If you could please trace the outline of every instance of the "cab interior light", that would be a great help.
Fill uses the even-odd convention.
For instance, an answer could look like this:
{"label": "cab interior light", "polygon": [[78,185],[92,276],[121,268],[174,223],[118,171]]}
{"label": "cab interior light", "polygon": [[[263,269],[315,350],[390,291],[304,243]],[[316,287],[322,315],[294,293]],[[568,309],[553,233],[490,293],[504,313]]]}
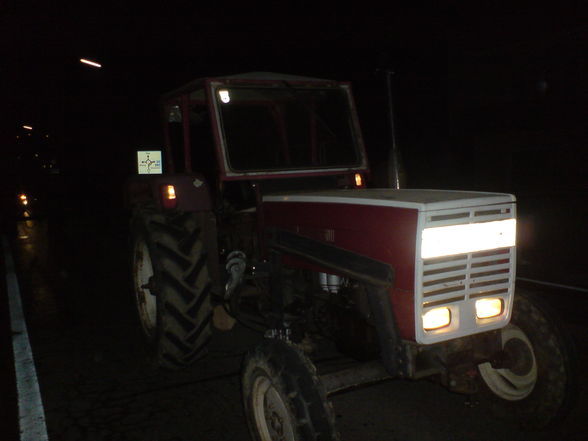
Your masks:
{"label": "cab interior light", "polygon": [[230,102],[231,101],[231,97],[228,89],[220,89],[218,92],[219,97],[222,102],[226,104]]}
{"label": "cab interior light", "polygon": [[483,319],[495,317],[501,315],[503,311],[503,303],[502,299],[498,298],[484,298],[476,301],[475,305],[476,311],[476,315],[478,319]]}
{"label": "cab interior light", "polygon": [[435,330],[440,329],[447,326],[451,323],[451,313],[448,307],[438,307],[429,310],[424,313],[422,317],[423,324],[423,328],[427,331]]}

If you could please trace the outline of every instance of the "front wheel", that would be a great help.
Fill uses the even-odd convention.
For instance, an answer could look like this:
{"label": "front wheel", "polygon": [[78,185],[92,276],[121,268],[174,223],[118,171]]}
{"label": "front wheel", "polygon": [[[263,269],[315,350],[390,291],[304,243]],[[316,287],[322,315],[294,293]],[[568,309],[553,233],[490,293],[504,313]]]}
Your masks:
{"label": "front wheel", "polygon": [[247,355],[244,366],[242,382],[245,411],[252,439],[256,441],[273,441],[340,440],[335,428],[332,406],[326,397],[326,393],[316,373],[315,367],[301,351],[289,343],[283,341],[267,339]]}
{"label": "front wheel", "polygon": [[540,429],[561,421],[570,407],[574,393],[574,374],[571,343],[548,308],[543,305],[527,293],[517,292],[511,323],[501,330],[502,366],[494,366],[488,362],[478,365],[484,397],[497,414],[530,429]]}

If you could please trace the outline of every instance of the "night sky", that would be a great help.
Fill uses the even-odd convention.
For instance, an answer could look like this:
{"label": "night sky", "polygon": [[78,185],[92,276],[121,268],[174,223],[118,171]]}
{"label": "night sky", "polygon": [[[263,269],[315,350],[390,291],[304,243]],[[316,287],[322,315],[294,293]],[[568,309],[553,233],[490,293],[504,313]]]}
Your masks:
{"label": "night sky", "polygon": [[[76,1],[67,6],[20,1],[3,8],[1,20],[1,96],[5,99],[0,135],[4,155],[3,178],[8,183],[17,179],[11,160],[28,149],[41,149],[41,154],[58,160],[62,177],[112,192],[133,169],[133,153],[140,145],[160,145],[157,104],[159,95],[197,77],[253,71],[271,71],[352,81],[372,166],[377,169],[389,144],[384,69],[393,69],[397,132],[409,187],[456,188],[516,192],[524,217],[545,219],[545,214],[534,209],[549,200],[559,200],[557,212],[585,203],[588,185],[584,168],[588,159],[586,125],[588,93],[588,6],[581,2],[571,6],[511,6],[503,10],[470,6],[451,9],[407,8],[388,3],[385,10],[359,2],[348,8],[337,2],[326,3],[274,2],[272,6],[253,8],[249,3],[213,5],[209,2],[167,2],[158,5],[99,2],[88,5]],[[98,71],[77,62],[82,57],[99,61],[104,67]],[[565,222],[582,229],[586,211]],[[552,219],[539,228],[534,220],[534,232],[551,229],[560,220]],[[35,127],[27,142],[22,123]],[[532,237],[529,248],[540,248]]]}

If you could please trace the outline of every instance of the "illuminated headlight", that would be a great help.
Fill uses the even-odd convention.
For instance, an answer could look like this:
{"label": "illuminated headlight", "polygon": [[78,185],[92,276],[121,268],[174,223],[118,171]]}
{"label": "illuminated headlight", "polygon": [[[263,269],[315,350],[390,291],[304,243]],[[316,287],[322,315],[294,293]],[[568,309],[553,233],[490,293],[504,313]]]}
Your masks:
{"label": "illuminated headlight", "polygon": [[428,228],[424,229],[422,234],[421,251],[421,257],[424,259],[481,251],[514,246],[516,238],[516,219],[507,219],[498,221]]}
{"label": "illuminated headlight", "polygon": [[438,329],[445,327],[449,325],[451,321],[451,315],[450,310],[446,307],[439,307],[429,310],[424,313],[422,318],[423,322],[423,328],[428,331]]}
{"label": "illuminated headlight", "polygon": [[498,298],[485,298],[476,301],[475,305],[476,311],[476,315],[478,319],[482,319],[494,317],[500,315],[503,311],[503,301]]}

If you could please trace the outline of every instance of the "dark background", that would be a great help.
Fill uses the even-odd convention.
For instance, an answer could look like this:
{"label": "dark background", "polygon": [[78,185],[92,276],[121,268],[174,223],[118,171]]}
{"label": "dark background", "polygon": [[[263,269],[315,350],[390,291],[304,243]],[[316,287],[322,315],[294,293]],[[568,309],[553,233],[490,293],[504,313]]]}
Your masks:
{"label": "dark background", "polygon": [[[194,78],[251,71],[271,71],[352,81],[373,170],[379,170],[390,144],[384,69],[394,70],[394,100],[398,140],[409,187],[464,189],[511,192],[519,199],[519,276],[588,287],[584,269],[585,263],[588,180],[586,172],[586,112],[588,97],[588,8],[584,5],[552,5],[548,8],[518,4],[505,9],[469,7],[439,9],[409,8],[389,4],[385,9],[359,4],[344,8],[341,3],[276,2],[271,6],[167,2],[158,6],[128,2],[60,5],[20,1],[3,7],[0,26],[2,116],[0,126],[2,192],[5,199],[41,175],[46,200],[55,212],[68,205],[83,213],[104,212],[121,206],[123,182],[134,170],[134,152],[141,147],[161,145],[158,96]],[[78,62],[83,57],[101,62],[103,69],[94,69]],[[32,125],[32,133],[22,129],[23,124]]]}

